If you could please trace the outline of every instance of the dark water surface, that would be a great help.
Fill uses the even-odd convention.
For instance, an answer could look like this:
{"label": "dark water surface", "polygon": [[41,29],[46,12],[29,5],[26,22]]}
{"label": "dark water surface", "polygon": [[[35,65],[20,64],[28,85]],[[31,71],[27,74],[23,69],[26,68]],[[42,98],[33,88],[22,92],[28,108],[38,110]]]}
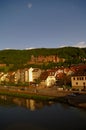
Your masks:
{"label": "dark water surface", "polygon": [[51,102],[46,102],[36,101],[31,99],[27,99],[15,98],[4,96],[0,96],[0,130],[65,130],[86,130],[86,110],[81,109],[73,107],[63,104]]}

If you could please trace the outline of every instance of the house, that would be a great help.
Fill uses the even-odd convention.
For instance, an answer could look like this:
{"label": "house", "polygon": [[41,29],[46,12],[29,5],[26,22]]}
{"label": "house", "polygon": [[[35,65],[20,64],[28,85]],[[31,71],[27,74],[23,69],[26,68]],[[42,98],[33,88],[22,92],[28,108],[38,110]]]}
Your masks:
{"label": "house", "polygon": [[20,72],[19,68],[16,72],[15,70],[14,78],[14,82],[17,84],[20,80]]}
{"label": "house", "polygon": [[56,81],[56,80],[55,76],[51,76],[51,75],[47,77],[46,82],[45,80],[46,86],[48,86],[49,87],[54,85]]}
{"label": "house", "polygon": [[56,79],[61,79],[63,77],[64,73],[64,72],[63,68],[61,68],[57,70],[55,74]]}
{"label": "house", "polygon": [[6,74],[8,73],[4,74],[0,77],[0,81],[2,82],[6,81],[8,74]]}
{"label": "house", "polygon": [[24,72],[25,70],[25,82],[29,82],[29,69],[27,68],[25,68]]}
{"label": "house", "polygon": [[71,77],[71,81],[72,89],[79,90],[86,90],[86,72],[82,72],[84,73],[78,73],[74,75]]}
{"label": "house", "polygon": [[33,73],[32,75],[33,68],[31,68],[33,67],[29,68],[29,82],[33,82]]}
{"label": "house", "polygon": [[54,85],[56,81],[55,75],[54,71],[53,71],[49,70],[51,71],[46,71],[42,72],[41,76],[40,77],[41,82],[41,86],[45,86],[49,87]]}
{"label": "house", "polygon": [[25,82],[25,73],[24,69],[21,69],[20,72],[20,82],[23,83]]}
{"label": "house", "polygon": [[8,78],[10,83],[14,83],[15,79],[15,72],[8,72]]}
{"label": "house", "polygon": [[64,68],[64,74],[66,74],[68,76],[73,74],[75,72],[70,68]]}
{"label": "house", "polygon": [[32,66],[29,70],[29,82],[33,82],[40,77],[41,73],[41,69],[37,68],[32,68]]}

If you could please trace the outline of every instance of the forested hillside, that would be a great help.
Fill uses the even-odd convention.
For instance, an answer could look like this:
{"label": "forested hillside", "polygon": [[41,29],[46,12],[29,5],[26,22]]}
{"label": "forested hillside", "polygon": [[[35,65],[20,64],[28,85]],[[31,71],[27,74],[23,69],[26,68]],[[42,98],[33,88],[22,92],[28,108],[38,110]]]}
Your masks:
{"label": "forested hillside", "polygon": [[82,48],[68,47],[65,47],[61,48],[42,48],[27,50],[1,50],[0,53],[0,64],[6,64],[7,66],[11,66],[11,68],[15,67],[16,68],[21,67],[21,68],[25,66],[29,66],[28,62],[31,60],[31,56],[34,55],[36,57],[38,57],[40,54],[40,56],[44,56],[55,55],[61,58],[64,58],[65,59],[65,63],[63,64],[67,64],[66,65],[70,63],[71,64],[81,63],[84,62],[85,64],[86,60],[85,61],[86,57],[86,48]]}

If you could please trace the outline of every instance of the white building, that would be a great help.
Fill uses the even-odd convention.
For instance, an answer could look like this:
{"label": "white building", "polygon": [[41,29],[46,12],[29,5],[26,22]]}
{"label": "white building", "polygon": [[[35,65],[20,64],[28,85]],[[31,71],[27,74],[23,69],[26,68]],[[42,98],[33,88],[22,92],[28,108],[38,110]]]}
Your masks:
{"label": "white building", "polygon": [[36,78],[37,79],[40,77],[41,73],[41,69],[37,68],[32,68],[32,66],[29,70],[29,82],[34,82]]}
{"label": "white building", "polygon": [[55,84],[56,80],[55,76],[48,76],[45,82],[47,87],[52,86]]}
{"label": "white building", "polygon": [[32,74],[33,69],[32,66],[29,70],[29,82],[33,82],[33,72]]}

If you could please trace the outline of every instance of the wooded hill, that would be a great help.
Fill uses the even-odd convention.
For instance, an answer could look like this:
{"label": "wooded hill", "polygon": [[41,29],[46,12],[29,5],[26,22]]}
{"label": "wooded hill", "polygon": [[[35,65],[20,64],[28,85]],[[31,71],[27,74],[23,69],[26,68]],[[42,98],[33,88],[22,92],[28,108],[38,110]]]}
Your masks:
{"label": "wooded hill", "polygon": [[[70,47],[65,47],[61,48],[40,48],[28,50],[11,50],[13,49],[7,50],[1,50],[0,53],[0,64],[6,64],[10,70],[13,69],[22,68],[30,66],[38,66],[34,64],[35,65],[28,64],[31,59],[32,54],[35,57],[42,56],[46,56],[44,57],[48,56],[53,55],[60,57],[58,58],[64,58],[65,60],[65,62],[63,63],[57,63],[59,64],[54,63],[50,63],[48,64],[50,68],[50,64],[52,64],[51,68],[52,67],[54,67],[60,65],[68,65],[82,63],[86,63],[86,48],[82,48]],[[43,65],[39,66],[40,67],[45,67],[44,63]],[[0,67],[1,71],[3,68],[4,67]]]}

